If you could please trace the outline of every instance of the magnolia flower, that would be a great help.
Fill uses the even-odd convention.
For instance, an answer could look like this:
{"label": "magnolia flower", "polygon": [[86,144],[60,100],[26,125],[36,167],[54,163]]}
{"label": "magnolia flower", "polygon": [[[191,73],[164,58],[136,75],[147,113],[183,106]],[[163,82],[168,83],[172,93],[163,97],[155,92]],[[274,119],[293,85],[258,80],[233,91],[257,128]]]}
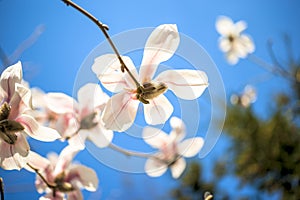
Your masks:
{"label": "magnolia flower", "polygon": [[78,102],[71,97],[66,95],[62,93],[48,93],[45,98],[47,107],[51,112],[58,116],[56,124],[57,124],[57,130],[61,133],[63,138],[68,139],[70,144],[74,147],[81,149],[85,147],[83,142],[87,139],[91,140],[95,145],[101,148],[106,147],[112,141],[113,135],[113,131],[105,129],[102,121],[100,117],[101,112],[109,97],[103,92],[98,84],[89,83],[80,88],[77,95],[78,98]]}
{"label": "magnolia flower", "polygon": [[253,52],[255,48],[254,44],[251,38],[247,35],[242,33],[247,27],[246,23],[244,21],[240,21],[234,24],[232,20],[230,18],[223,16],[222,16],[217,19],[216,23],[216,27],[217,31],[222,35],[219,39],[219,46],[220,50],[224,52],[226,54],[226,58],[229,63],[233,65],[237,63],[240,57],[241,58],[245,58],[248,54]]}
{"label": "magnolia flower", "polygon": [[[165,24],[158,27],[152,32],[147,41],[145,47],[139,75],[131,59],[126,56],[121,57],[134,78],[130,76],[128,72],[122,73],[120,69],[121,64],[115,55],[111,54],[103,55],[95,59],[92,69],[97,76],[104,87],[108,90],[117,94],[111,97],[106,106],[102,115],[104,124],[106,128],[117,131],[125,131],[132,125],[135,119],[138,107],[140,101],[144,103],[144,111],[145,121],[149,124],[155,125],[164,123],[169,118],[173,111],[172,105],[163,93],[168,89],[172,90],[179,98],[190,100],[198,98],[203,92],[208,85],[208,79],[205,72],[197,70],[167,70],[157,75],[155,79],[152,79],[160,63],[167,60],[172,57],[179,44],[179,35],[176,25]],[[140,82],[142,87],[138,87],[137,83],[133,79]]]}
{"label": "magnolia flower", "polygon": [[[76,150],[70,146],[66,146],[61,152],[58,157],[55,153],[48,155],[48,159],[47,159],[33,152],[30,152],[28,162],[28,166],[25,168],[30,171],[38,171],[39,175],[36,176],[35,184],[38,192],[47,194],[39,199],[58,200],[65,199],[66,194],[68,200],[79,200],[83,198],[81,191],[82,187],[83,188],[89,191],[96,191],[98,184],[98,180],[96,172],[92,169],[82,165],[78,164],[73,164],[71,163],[78,150]],[[44,179],[44,180],[39,176],[41,175]]]}
{"label": "magnolia flower", "polygon": [[170,123],[172,130],[169,135],[164,132],[160,130],[155,128],[149,127],[144,128],[143,133],[143,137],[146,143],[147,143],[154,148],[159,149],[158,153],[156,153],[146,161],[145,166],[145,171],[149,176],[156,177],[161,176],[169,167],[173,178],[178,178],[183,172],[186,166],[186,163],[184,157],[192,157],[196,155],[200,151],[202,147],[204,142],[202,138],[198,137],[188,139],[181,141],[185,136],[185,126],[182,120],[176,117],[171,117]]}
{"label": "magnolia flower", "polygon": [[22,67],[20,62],[17,63],[9,67],[1,74],[0,81],[1,86],[0,91],[0,166],[4,169],[10,170],[13,169],[21,169],[26,164],[26,160],[30,148],[26,138],[26,134],[35,139],[43,141],[52,141],[58,139],[60,136],[55,130],[39,125],[35,119],[28,114],[31,109],[31,94],[29,89],[22,84]]}

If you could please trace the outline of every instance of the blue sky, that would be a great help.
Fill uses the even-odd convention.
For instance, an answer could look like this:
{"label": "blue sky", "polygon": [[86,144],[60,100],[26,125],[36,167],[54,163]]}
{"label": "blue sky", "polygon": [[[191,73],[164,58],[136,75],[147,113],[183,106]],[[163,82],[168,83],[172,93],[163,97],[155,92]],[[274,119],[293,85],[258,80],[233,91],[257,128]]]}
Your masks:
{"label": "blue sky", "polygon": [[[254,84],[258,91],[258,99],[255,105],[256,111],[262,114],[269,108],[273,95],[288,88],[284,80],[270,75],[265,71],[248,60],[241,60],[237,66],[231,66],[226,63],[223,54],[219,51],[217,41],[219,36],[215,29],[215,20],[220,15],[230,16],[234,21],[245,20],[248,25],[247,33],[253,37],[256,47],[254,54],[267,61],[271,61],[266,48],[268,39],[272,39],[275,51],[280,61],[285,62],[286,54],[283,43],[283,36],[286,32],[292,39],[293,52],[297,55],[300,50],[300,28],[299,24],[300,14],[299,10],[300,4],[298,0],[269,0],[261,1],[257,0],[247,1],[230,0],[226,1],[217,0],[205,1],[201,0],[183,1],[160,0],[146,1],[95,1],[77,0],[74,1],[89,11],[101,21],[110,27],[109,35],[113,35],[136,28],[155,27],[161,24],[172,23],[177,24],[178,30],[193,39],[203,47],[215,63],[222,77],[228,97],[233,92],[240,92],[247,83]],[[93,23],[72,8],[67,6],[59,0],[29,0],[25,1],[19,0],[0,0],[0,45],[7,55],[12,55],[21,43],[38,27],[43,31],[36,41],[12,62],[22,61],[24,68],[24,79],[30,82],[31,86],[39,87],[47,92],[62,92],[72,95],[77,74],[80,67],[87,56],[97,45],[105,40],[103,35]],[[128,174],[111,169],[100,163],[85,150],[75,158],[83,163],[96,169],[100,180],[100,192],[93,194],[85,193],[87,198],[91,195],[100,195],[93,198],[112,199],[123,199],[132,195],[138,196],[154,194],[138,184],[145,183],[154,187],[150,190],[155,190],[159,195],[164,194],[165,189],[176,185],[168,173],[162,177],[155,179],[139,174]],[[25,195],[31,198],[39,197],[33,186],[34,176],[24,171],[18,172],[7,172],[0,170],[1,175],[4,179],[8,191],[7,196],[9,200]],[[32,148],[44,155],[50,151],[59,151],[64,145],[60,143],[46,144],[31,140]],[[226,144],[221,138],[213,151],[201,161],[209,164]],[[124,189],[124,181],[131,181],[136,185],[135,189]],[[209,95],[207,91],[198,103],[204,106]],[[140,63],[141,59],[136,55],[133,60],[136,64]],[[171,66],[176,60],[171,60],[165,64]],[[209,119],[204,117],[201,123],[205,123]],[[122,139],[124,136],[115,136]],[[126,193],[130,190],[130,194]]]}

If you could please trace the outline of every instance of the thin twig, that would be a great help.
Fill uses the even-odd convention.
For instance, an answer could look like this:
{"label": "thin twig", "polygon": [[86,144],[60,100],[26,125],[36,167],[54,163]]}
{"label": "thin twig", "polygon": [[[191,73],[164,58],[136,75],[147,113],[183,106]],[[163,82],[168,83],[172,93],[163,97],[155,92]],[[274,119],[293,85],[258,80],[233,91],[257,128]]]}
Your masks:
{"label": "thin twig", "polygon": [[58,187],[54,184],[50,184],[46,179],[39,171],[40,170],[36,168],[31,165],[32,164],[27,163],[28,166],[35,171],[35,172],[43,181],[47,186],[48,188],[53,189],[53,190],[57,188]]}
{"label": "thin twig", "polygon": [[4,186],[2,177],[0,177],[0,188],[1,200],[4,200]]}
{"label": "thin twig", "polygon": [[150,158],[158,160],[162,162],[166,162],[166,161],[160,158],[152,153],[148,153],[138,152],[126,149],[123,148],[116,145],[112,143],[111,144],[110,142],[109,147],[112,149],[121,153],[122,153],[127,156],[132,156],[146,158]]}
{"label": "thin twig", "polygon": [[123,73],[125,69],[126,70],[135,83],[138,89],[139,86],[140,88],[140,84],[133,75],[127,67],[124,62],[116,47],[112,41],[108,33],[106,32],[109,30],[108,26],[104,24],[87,11],[75,3],[70,0],[61,0],[68,6],[70,6],[74,8],[87,17],[97,25],[100,29],[108,41],[120,62],[121,66],[121,70]]}
{"label": "thin twig", "polygon": [[255,64],[272,73],[272,74],[279,75],[290,80],[290,79],[294,79],[293,78],[289,73],[282,70],[280,69],[282,68],[274,67],[274,65],[268,63],[262,59],[258,57],[253,54],[250,54],[248,57],[249,60]]}

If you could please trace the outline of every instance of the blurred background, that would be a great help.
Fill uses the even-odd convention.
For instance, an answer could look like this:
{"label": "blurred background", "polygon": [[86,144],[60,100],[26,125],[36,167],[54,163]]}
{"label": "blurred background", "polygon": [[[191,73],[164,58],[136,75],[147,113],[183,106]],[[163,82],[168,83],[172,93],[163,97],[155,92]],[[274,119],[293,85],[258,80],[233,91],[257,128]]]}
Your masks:
{"label": "blurred background", "polygon": [[[188,160],[189,164],[185,172],[178,180],[173,180],[169,172],[158,178],[151,178],[144,174],[134,174],[117,171],[100,163],[86,150],[79,153],[74,159],[96,170],[100,181],[98,191],[94,193],[84,192],[85,199],[202,199],[205,191],[210,191],[216,199],[300,199],[300,163],[299,106],[300,90],[299,86],[300,74],[300,38],[299,13],[300,3],[296,0],[239,1],[235,0],[222,1],[218,0],[205,1],[201,0],[183,1],[135,1],[99,1],[73,0],[104,23],[110,26],[109,34],[113,35],[131,29],[156,26],[167,23],[177,24],[179,31],[192,38],[205,49],[217,66],[223,80],[227,96],[227,115],[223,133],[212,151],[202,159],[196,158]],[[0,0],[0,43],[1,71],[18,60],[22,60],[24,79],[29,82],[31,87],[38,87],[47,92],[63,92],[71,96],[78,70],[86,56],[105,38],[95,25],[84,16],[59,0]],[[226,15],[235,21],[244,20],[249,25],[245,32],[253,38],[256,48],[254,53],[256,59],[243,59],[234,67],[227,63],[222,52],[218,48],[219,35],[215,28],[215,21],[219,15]],[[24,170],[18,171],[5,171],[0,168],[0,176],[4,179],[6,199],[36,199],[41,195],[36,192],[34,184],[35,175]],[[30,140],[31,148],[44,156],[51,151],[59,152],[67,144],[60,142],[46,143]],[[265,65],[272,69],[281,69],[289,75],[285,76],[275,70],[266,70]],[[141,58],[137,58],[135,63],[140,63]],[[167,64],[172,66],[172,60]]]}

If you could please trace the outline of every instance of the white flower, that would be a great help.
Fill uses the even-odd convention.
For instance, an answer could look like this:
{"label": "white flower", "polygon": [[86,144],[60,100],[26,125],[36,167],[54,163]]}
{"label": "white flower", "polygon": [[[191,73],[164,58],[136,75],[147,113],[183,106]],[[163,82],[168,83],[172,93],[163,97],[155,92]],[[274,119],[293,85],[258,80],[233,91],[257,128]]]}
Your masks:
{"label": "white flower", "polygon": [[163,94],[167,89],[171,90],[180,98],[190,100],[198,98],[204,91],[208,85],[208,79],[205,72],[197,70],[168,70],[161,73],[154,80],[153,77],[159,64],[171,58],[179,44],[179,36],[176,25],[165,24],[159,26],[152,32],[147,41],[145,47],[139,75],[131,59],[124,55],[122,59],[137,81],[138,80],[145,90],[143,93],[138,89],[136,84],[127,72],[122,73],[120,69],[121,64],[115,55],[111,54],[106,54],[95,59],[92,69],[99,79],[104,87],[110,91],[116,93],[108,102],[102,116],[106,128],[117,131],[125,131],[132,125],[135,119],[139,103],[139,99],[143,98],[145,121],[149,124],[155,125],[164,123],[171,115],[173,111],[173,106]]}
{"label": "white flower", "polygon": [[16,169],[21,169],[26,163],[26,159],[28,155],[30,147],[26,139],[26,135],[38,140],[45,141],[52,141],[61,137],[55,130],[39,125],[35,119],[29,114],[32,109],[31,104],[31,93],[29,89],[22,84],[22,69],[21,62],[19,62],[9,67],[1,74],[0,83],[0,155],[0,167],[7,170]]}
{"label": "white flower", "polygon": [[217,31],[222,35],[219,39],[219,46],[220,50],[224,52],[226,54],[226,58],[229,63],[233,65],[237,63],[240,57],[241,58],[245,58],[248,54],[253,52],[255,48],[254,44],[251,38],[247,35],[242,33],[247,27],[246,23],[244,21],[240,21],[234,24],[232,20],[229,18],[224,16],[220,16],[217,20],[216,23],[216,27]]}
{"label": "white flower", "polygon": [[65,199],[66,194],[68,200],[79,200],[83,198],[81,191],[82,187],[83,188],[89,191],[96,191],[98,184],[98,178],[96,172],[92,169],[87,167],[80,164],[73,164],[72,161],[78,151],[70,146],[66,146],[61,152],[59,156],[54,153],[48,155],[48,159],[42,157],[36,153],[31,151],[28,158],[28,163],[31,165],[26,167],[27,170],[34,172],[31,166],[38,170],[40,174],[44,177],[48,184],[52,184],[53,188],[48,188],[47,184],[37,174],[35,183],[38,193],[45,193],[47,194],[39,199],[47,199],[51,200],[58,199]]}
{"label": "white flower", "polygon": [[186,163],[184,157],[192,157],[196,155],[200,151],[202,147],[204,142],[201,137],[190,138],[182,141],[185,136],[185,126],[183,122],[178,118],[172,117],[170,121],[172,129],[171,133],[169,135],[164,132],[160,130],[155,128],[149,127],[144,128],[143,133],[143,137],[146,143],[147,143],[154,148],[159,149],[159,152],[154,154],[154,156],[148,159],[145,164],[145,171],[149,176],[156,177],[161,176],[169,167],[173,178],[178,178],[182,173],[186,167]]}
{"label": "white flower", "polygon": [[78,102],[73,98],[62,93],[48,93],[45,98],[46,104],[48,109],[57,116],[57,129],[62,135],[66,139],[70,138],[69,143],[74,147],[81,149],[85,147],[84,143],[86,139],[90,140],[97,146],[101,148],[108,146],[112,140],[113,136],[113,131],[105,129],[102,121],[100,117],[102,110],[108,99],[108,96],[103,92],[98,84],[88,83],[79,89],[77,96]]}
{"label": "white flower", "polygon": [[230,99],[231,103],[234,105],[239,104],[246,108],[247,107],[248,107],[253,103],[255,102],[257,98],[257,94],[256,90],[253,86],[249,85],[246,85],[242,94],[240,95],[233,94]]}

